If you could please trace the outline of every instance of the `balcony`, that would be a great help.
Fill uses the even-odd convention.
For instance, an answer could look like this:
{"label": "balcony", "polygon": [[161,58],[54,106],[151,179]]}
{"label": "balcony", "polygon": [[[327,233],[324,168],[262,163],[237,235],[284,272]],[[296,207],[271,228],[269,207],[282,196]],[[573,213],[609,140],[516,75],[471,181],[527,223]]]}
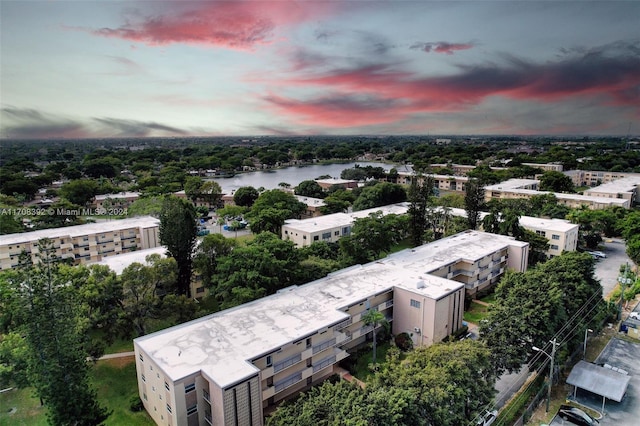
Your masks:
{"label": "balcony", "polygon": [[315,354],[335,345],[336,343],[336,338],[333,338],[322,343],[314,346],[313,347],[312,353]]}
{"label": "balcony", "polygon": [[203,399],[210,404],[211,404],[209,392],[205,390],[203,390]]}
{"label": "balcony", "polygon": [[335,332],[334,334],[336,337],[336,341],[337,345],[340,345],[345,344],[351,341],[352,340],[352,336],[350,332],[349,331],[345,331],[343,332]]}
{"label": "balcony", "polygon": [[343,328],[347,327],[352,324],[352,318],[348,318],[335,326],[334,329],[334,330],[338,331],[343,329]]}
{"label": "balcony", "polygon": [[212,417],[211,412],[205,412],[204,415],[205,420],[207,424],[212,425]]}

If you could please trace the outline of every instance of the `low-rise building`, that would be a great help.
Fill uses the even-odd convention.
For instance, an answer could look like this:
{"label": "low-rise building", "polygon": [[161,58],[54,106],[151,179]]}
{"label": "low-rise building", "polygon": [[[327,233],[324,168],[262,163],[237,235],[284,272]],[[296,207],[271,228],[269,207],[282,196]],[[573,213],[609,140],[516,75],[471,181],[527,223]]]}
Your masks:
{"label": "low-rise building", "polygon": [[[128,266],[134,263],[139,263],[147,266],[147,256],[152,255],[158,255],[164,259],[167,255],[167,248],[163,246],[159,246],[153,248],[125,253],[115,256],[107,257],[96,263],[107,266],[119,276]],[[200,300],[209,294],[209,290],[205,288],[201,277],[195,270],[192,275],[192,279],[190,285],[190,293],[193,299]]]}
{"label": "low-rise building", "polygon": [[637,175],[625,177],[602,184],[584,191],[584,195],[589,196],[629,200],[630,205],[633,205],[638,202],[638,193],[640,185],[640,174]]}
{"label": "low-rise building", "polygon": [[503,236],[473,231],[469,231],[419,247],[394,254],[382,260],[341,270],[315,282],[282,290],[277,294],[136,339],[134,345],[139,394],[147,411],[158,425],[264,425],[264,410],[331,376],[337,363],[350,355],[350,351],[371,339],[373,328],[363,322],[363,315],[370,309],[382,312],[392,326],[393,334],[408,333],[416,346],[430,345],[442,340],[462,327],[465,290],[474,293],[495,283],[508,267],[519,272],[526,270],[528,245]]}
{"label": "low-rise building", "polygon": [[535,195],[552,194],[557,198],[559,204],[565,205],[571,208],[578,208],[585,206],[591,209],[602,209],[615,206],[619,206],[627,209],[631,207],[631,203],[628,199],[620,198],[610,198],[595,196],[577,194],[561,193],[555,193],[547,191],[539,191],[539,181],[534,179],[511,179],[497,184],[485,186],[485,201],[489,201],[492,199],[529,199]]}
{"label": "low-rise building", "polygon": [[111,209],[126,209],[134,202],[139,199],[141,193],[135,192],[119,192],[121,193],[96,195],[92,203],[92,207],[98,210]]}
{"label": "low-rise building", "polygon": [[357,188],[358,184],[357,180],[349,180],[337,178],[330,178],[326,179],[317,179],[316,181],[320,186],[323,190],[327,190],[332,187],[336,186],[341,187],[345,189],[350,189]]}
{"label": "low-rise building", "polygon": [[33,262],[37,264],[39,251],[38,242],[46,237],[52,241],[56,256],[63,259],[71,259],[77,264],[98,261],[107,256],[112,256],[137,250],[160,246],[159,231],[159,220],[149,216],[117,220],[111,220],[95,223],[21,233],[4,235],[0,239],[0,270],[18,267],[20,254],[24,251],[31,256]]}
{"label": "low-rise building", "polygon": [[303,212],[301,216],[304,220],[304,218],[312,218],[317,217],[322,215],[321,208],[326,205],[323,199],[304,196],[294,195],[294,196],[298,201],[303,203],[307,206],[305,212]]}
{"label": "low-rise building", "polygon": [[[439,175],[427,175],[434,179],[434,187],[440,190],[449,191],[464,192],[466,183],[468,182],[469,178],[465,176]],[[395,183],[402,185],[410,185],[413,179],[416,175],[411,172],[399,172]],[[419,180],[420,184],[424,180],[424,176],[420,176]]]}
{"label": "low-rise building", "polygon": [[396,204],[348,213],[337,213],[305,219],[287,219],[282,227],[281,234],[283,240],[291,240],[298,248],[308,246],[317,241],[332,242],[336,242],[344,236],[350,235],[353,224],[356,219],[367,217],[371,214],[379,212],[383,215],[394,214],[406,214],[409,204],[407,203],[400,203]]}

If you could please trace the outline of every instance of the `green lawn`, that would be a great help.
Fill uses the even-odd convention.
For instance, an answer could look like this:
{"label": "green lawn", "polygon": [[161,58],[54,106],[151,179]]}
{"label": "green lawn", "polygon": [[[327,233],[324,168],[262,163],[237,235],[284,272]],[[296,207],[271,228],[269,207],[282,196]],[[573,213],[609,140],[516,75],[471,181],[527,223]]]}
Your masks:
{"label": "green lawn", "polygon": [[488,310],[487,306],[472,302],[469,309],[464,313],[463,319],[468,322],[475,324],[479,324],[482,319],[484,319],[487,314]]}
{"label": "green lawn", "polygon": [[[118,359],[99,361],[90,372],[97,392],[100,403],[114,411],[104,424],[107,425],[138,426],[155,425],[145,411],[135,413],[130,411],[130,398],[138,392],[136,379],[135,364],[132,357]],[[32,389],[22,389],[6,392],[0,395],[0,426],[42,426],[47,425],[46,416],[46,409],[40,406],[39,399],[34,397]],[[15,408],[15,412],[9,411]]]}
{"label": "green lawn", "polygon": [[[365,382],[374,373],[368,367],[372,362],[373,354],[372,349],[361,354],[356,363],[355,370],[351,372],[353,376]],[[379,365],[384,365],[386,362],[386,354],[392,344],[388,341],[387,342],[379,344],[378,343],[376,359]]]}

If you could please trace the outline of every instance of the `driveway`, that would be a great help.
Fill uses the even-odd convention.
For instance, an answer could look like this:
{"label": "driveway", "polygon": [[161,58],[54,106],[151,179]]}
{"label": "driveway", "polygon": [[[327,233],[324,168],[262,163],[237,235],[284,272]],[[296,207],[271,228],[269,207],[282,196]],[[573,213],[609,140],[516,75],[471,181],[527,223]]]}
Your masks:
{"label": "driveway", "polygon": [[603,289],[603,296],[606,298],[613,290],[617,284],[617,279],[619,272],[620,265],[623,265],[628,262],[630,267],[633,265],[626,253],[626,247],[623,239],[605,239],[604,247],[600,250],[608,256],[604,259],[600,259],[596,261],[595,271],[595,275],[601,282]]}

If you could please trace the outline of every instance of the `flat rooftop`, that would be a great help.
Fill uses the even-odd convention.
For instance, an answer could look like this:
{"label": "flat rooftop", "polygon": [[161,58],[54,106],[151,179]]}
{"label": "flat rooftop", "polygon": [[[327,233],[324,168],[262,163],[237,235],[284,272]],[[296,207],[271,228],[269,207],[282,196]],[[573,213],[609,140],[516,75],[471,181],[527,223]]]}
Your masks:
{"label": "flat rooftop", "polygon": [[337,213],[306,219],[299,220],[295,219],[290,219],[285,221],[285,227],[288,229],[311,233],[317,231],[321,231],[351,225],[356,219],[366,217],[372,213],[380,212],[384,215],[393,214],[401,215],[407,213],[409,204],[407,203],[399,203],[390,205],[348,213]]}
{"label": "flat rooftop", "polygon": [[306,196],[294,195],[295,198],[299,201],[307,205],[308,206],[324,206],[325,204],[324,200],[319,198],[308,197]]}
{"label": "flat rooftop", "polygon": [[152,248],[114,255],[103,258],[101,261],[89,263],[86,265],[98,264],[107,266],[119,276],[125,268],[136,262],[145,265],[147,264],[146,259],[147,256],[153,254],[159,254],[162,258],[166,257],[167,247],[160,246]]}
{"label": "flat rooftop", "polygon": [[514,190],[521,189],[526,186],[537,185],[541,181],[534,179],[515,179],[509,179],[509,180],[492,185],[488,185],[483,188],[486,190]]}
{"label": "flat rooftop", "polygon": [[276,294],[136,339],[135,344],[148,354],[174,382],[198,371],[224,388],[254,375],[259,371],[250,361],[278,349],[282,346],[306,337],[349,318],[348,314],[340,310],[379,293],[400,287],[437,300],[463,287],[462,283],[429,275],[434,270],[463,259],[472,261],[511,245],[527,245],[508,237],[470,230],[414,249],[405,250],[378,261],[341,270],[321,279],[301,286],[285,289]]}
{"label": "flat rooftop", "polygon": [[560,219],[549,219],[525,216],[520,216],[519,222],[522,226],[532,228],[537,228],[546,230],[551,231],[566,232],[575,229],[579,228],[579,224],[574,224],[566,220]]}
{"label": "flat rooftop", "polygon": [[631,192],[635,191],[640,183],[640,176],[632,176],[623,178],[591,188],[585,191],[586,193],[591,192],[595,192],[615,194],[620,193]]}
{"label": "flat rooftop", "polygon": [[332,185],[337,185],[351,183],[357,183],[357,181],[355,180],[349,180],[338,178],[329,178],[325,179],[318,179],[315,181],[319,184]]}
{"label": "flat rooftop", "polygon": [[58,228],[46,229],[22,233],[8,234],[0,237],[0,244],[4,245],[21,243],[35,241],[45,238],[53,239],[61,237],[73,237],[117,231],[132,228],[143,228],[158,227],[160,223],[159,219],[149,216],[142,216],[133,218],[100,221],[100,222]]}
{"label": "flat rooftop", "polygon": [[121,192],[119,193],[95,195],[95,200],[117,199],[128,198],[136,198],[140,196],[140,192]]}

